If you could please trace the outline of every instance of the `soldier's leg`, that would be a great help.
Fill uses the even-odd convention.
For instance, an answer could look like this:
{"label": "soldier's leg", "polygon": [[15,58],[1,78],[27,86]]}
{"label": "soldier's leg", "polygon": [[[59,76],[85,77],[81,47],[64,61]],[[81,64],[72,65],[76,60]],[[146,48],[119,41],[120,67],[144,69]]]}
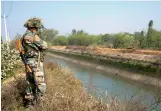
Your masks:
{"label": "soldier's leg", "polygon": [[26,82],[27,80],[27,85],[26,92],[29,93],[35,93],[36,86],[35,83],[34,78],[34,74],[27,73],[29,74],[26,75],[27,79]]}
{"label": "soldier's leg", "polygon": [[42,97],[44,94],[46,89],[46,85],[44,79],[44,75],[43,64],[44,63],[40,62],[40,66],[38,67],[37,68],[38,62],[37,64],[37,59],[33,58],[29,58],[31,59],[28,59],[28,63],[33,72],[34,73],[30,74],[29,79],[28,78],[31,88],[32,86],[32,90],[35,94],[36,88],[37,86],[38,88],[38,92]]}
{"label": "soldier's leg", "polygon": [[25,97],[26,101],[25,102],[25,107],[30,107],[28,106],[33,105],[34,95],[35,84],[33,82],[31,78],[32,78],[30,74],[31,73],[26,73],[26,80],[27,84]]}
{"label": "soldier's leg", "polygon": [[33,72],[32,73],[28,73],[27,71],[26,76],[27,86],[26,91],[26,95],[29,95],[30,97],[30,95],[35,93],[36,87],[36,85],[34,79],[34,72],[36,69],[35,70],[36,66],[35,63],[35,59],[31,58],[29,60],[28,58],[28,63],[30,67]]}

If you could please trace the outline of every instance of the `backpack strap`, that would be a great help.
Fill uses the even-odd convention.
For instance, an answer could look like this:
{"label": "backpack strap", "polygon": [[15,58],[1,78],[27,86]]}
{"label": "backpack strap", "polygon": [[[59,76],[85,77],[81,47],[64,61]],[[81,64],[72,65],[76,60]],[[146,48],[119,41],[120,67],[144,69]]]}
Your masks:
{"label": "backpack strap", "polygon": [[38,51],[38,62],[36,72],[40,67],[40,51]]}

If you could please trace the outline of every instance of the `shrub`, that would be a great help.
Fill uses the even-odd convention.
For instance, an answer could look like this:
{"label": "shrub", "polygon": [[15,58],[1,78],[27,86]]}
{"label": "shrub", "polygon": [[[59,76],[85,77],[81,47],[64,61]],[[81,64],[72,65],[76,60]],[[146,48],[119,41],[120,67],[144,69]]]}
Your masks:
{"label": "shrub", "polygon": [[2,43],[1,46],[1,71],[2,75],[1,76],[1,80],[5,80],[6,79],[15,73],[13,72],[15,71],[20,60],[20,56],[19,58],[18,53],[16,49],[13,49],[7,50],[7,45],[6,43]]}

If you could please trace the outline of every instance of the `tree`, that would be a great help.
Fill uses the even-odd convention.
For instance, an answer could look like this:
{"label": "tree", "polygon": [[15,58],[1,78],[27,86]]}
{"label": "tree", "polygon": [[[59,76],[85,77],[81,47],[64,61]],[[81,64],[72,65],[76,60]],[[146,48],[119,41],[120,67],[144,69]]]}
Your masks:
{"label": "tree", "polygon": [[114,42],[114,47],[117,48],[126,48],[133,47],[133,46],[135,42],[134,36],[130,34],[126,33],[119,33],[115,35],[116,38]]}
{"label": "tree", "polygon": [[58,36],[53,40],[53,44],[56,45],[67,45],[68,43],[68,39],[64,36]]}
{"label": "tree", "polygon": [[77,33],[75,29],[74,28],[72,31],[72,35],[78,34]]}
{"label": "tree", "polygon": [[149,28],[152,28],[153,26],[153,20],[150,20],[149,24]]}
{"label": "tree", "polygon": [[80,35],[85,34],[85,33],[82,29],[79,31],[77,31],[77,34]]}
{"label": "tree", "polygon": [[146,40],[144,32],[145,31],[141,31],[140,40],[139,38],[140,46],[141,48],[145,48],[146,46]]}
{"label": "tree", "polygon": [[161,31],[158,31],[154,29],[152,29],[153,34],[152,32],[151,45],[152,50],[153,49],[156,49],[161,50]]}
{"label": "tree", "polygon": [[152,34],[153,24],[153,20],[150,20],[149,25],[148,23],[148,27],[147,40],[147,46],[150,47],[151,47],[152,38]]}
{"label": "tree", "polygon": [[115,37],[111,36],[113,35],[108,34],[104,34],[103,36],[102,34],[102,43],[107,43],[105,44],[109,43],[107,44],[113,44]]}
{"label": "tree", "polygon": [[100,41],[100,36],[89,35],[85,33],[80,34],[80,33],[76,35],[72,35],[68,37],[69,45],[78,45],[87,46],[93,44],[98,44],[96,43]]}
{"label": "tree", "polygon": [[57,30],[53,29],[44,29],[40,36],[43,40],[49,43],[51,43],[56,36],[57,36],[58,32]]}
{"label": "tree", "polygon": [[136,47],[141,48],[142,48],[146,46],[145,42],[143,42],[145,38],[144,37],[144,31],[140,31],[142,32],[135,32],[134,34],[136,45]]}
{"label": "tree", "polygon": [[80,33],[81,34],[85,33],[84,32],[81,28]]}

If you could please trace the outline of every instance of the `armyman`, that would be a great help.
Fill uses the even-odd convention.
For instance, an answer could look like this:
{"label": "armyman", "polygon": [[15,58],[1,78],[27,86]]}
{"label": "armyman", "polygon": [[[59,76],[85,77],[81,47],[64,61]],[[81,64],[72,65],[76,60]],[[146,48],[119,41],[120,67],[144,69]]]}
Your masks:
{"label": "armyman", "polygon": [[[44,28],[42,23],[42,19],[34,18],[32,18],[28,20],[24,25],[27,29],[23,36],[22,35],[21,41],[24,51],[25,58],[27,62],[27,63],[32,71],[32,73],[28,73],[26,68],[26,79],[28,83],[26,90],[26,93],[25,98],[28,100],[34,99],[33,98],[36,93],[37,90],[39,95],[39,96],[43,97],[46,89],[46,86],[44,78],[43,61],[43,51],[47,49],[47,43],[44,41],[38,36],[38,32],[43,28]],[[37,88],[38,90],[35,89]]]}

